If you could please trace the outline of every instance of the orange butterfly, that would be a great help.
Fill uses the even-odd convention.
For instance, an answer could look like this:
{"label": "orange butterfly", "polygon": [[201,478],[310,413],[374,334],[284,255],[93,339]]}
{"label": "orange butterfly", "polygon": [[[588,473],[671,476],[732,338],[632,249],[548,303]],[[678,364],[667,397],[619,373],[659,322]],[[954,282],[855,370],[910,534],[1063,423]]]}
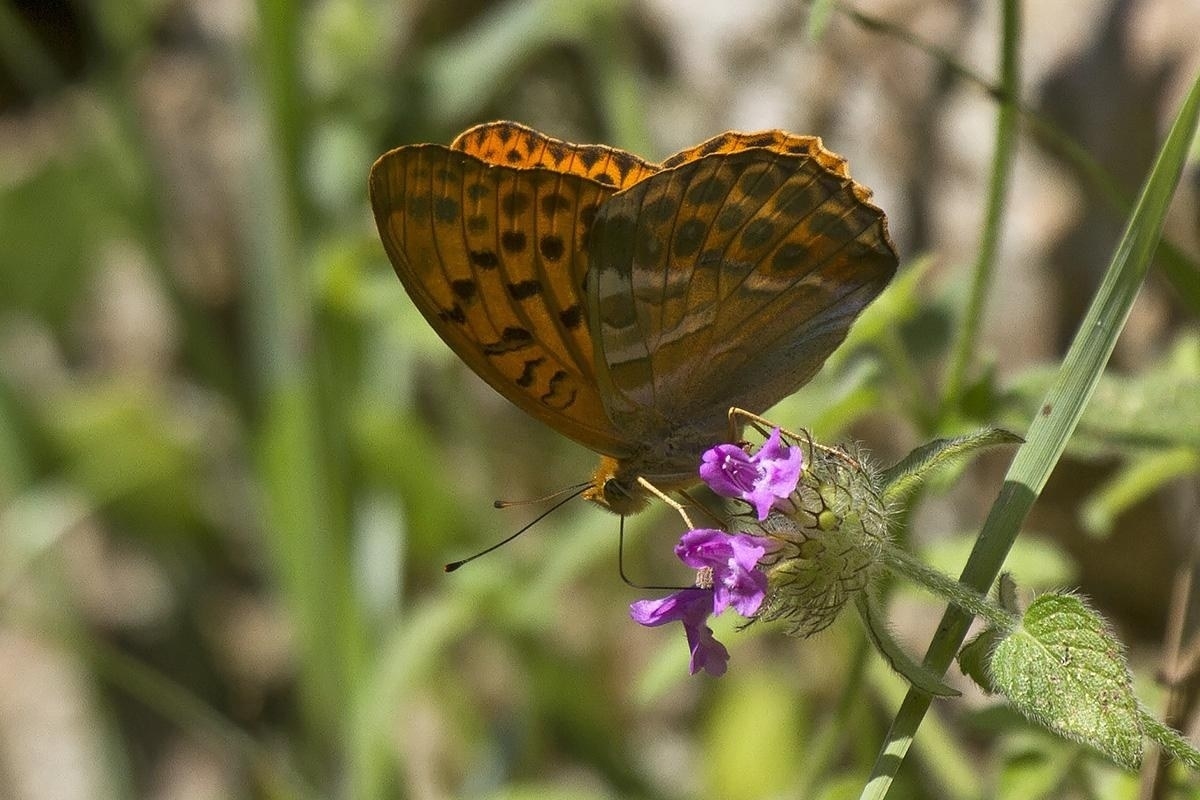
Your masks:
{"label": "orange butterfly", "polygon": [[458,356],[497,391],[531,415],[603,456],[585,496],[621,515],[641,510],[649,496],[639,477],[665,489],[693,483],[702,451],[726,437],[730,406],[762,412],[806,383],[845,337],[855,317],[886,287],[898,264],[883,212],[869,202],[870,191],[851,180],[844,159],[824,149],[819,138],[781,132],[725,133],[655,165],[616,148],[566,143],[512,122],[494,122],[468,129],[449,146],[426,144],[401,147],[384,154],[370,170],[370,196],[381,239],[398,276],[422,314]]}

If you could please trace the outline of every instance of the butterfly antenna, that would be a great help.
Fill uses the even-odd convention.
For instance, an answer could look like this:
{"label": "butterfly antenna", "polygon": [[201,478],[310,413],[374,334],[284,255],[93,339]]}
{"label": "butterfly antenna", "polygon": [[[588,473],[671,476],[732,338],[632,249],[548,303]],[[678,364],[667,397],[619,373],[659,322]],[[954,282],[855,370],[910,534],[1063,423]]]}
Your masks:
{"label": "butterfly antenna", "polygon": [[541,498],[525,500],[515,500],[497,499],[493,501],[493,507],[497,509],[504,509],[518,506],[529,505],[536,505],[551,501],[569,493],[572,498],[576,496],[589,486],[591,482],[583,482],[581,483],[563,488]]}
{"label": "butterfly antenna", "polygon": [[[501,547],[512,541],[546,517],[571,500],[583,493],[589,484],[583,484],[564,491],[569,493],[549,508],[544,511],[528,523],[515,532],[502,540],[467,558],[444,565],[444,571],[448,573],[455,571],[464,565]],[[564,493],[556,492],[551,498]]]}

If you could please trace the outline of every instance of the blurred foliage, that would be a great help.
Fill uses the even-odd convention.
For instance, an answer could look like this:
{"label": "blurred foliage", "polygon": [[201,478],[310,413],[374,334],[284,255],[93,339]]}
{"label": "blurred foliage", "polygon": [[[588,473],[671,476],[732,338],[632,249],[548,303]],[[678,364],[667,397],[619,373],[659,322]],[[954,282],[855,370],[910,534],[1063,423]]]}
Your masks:
{"label": "blurred foliage", "polygon": [[[572,141],[606,142],[656,159],[728,128],[780,127],[822,135],[876,191],[903,256],[901,274],[818,377],[771,416],[829,442],[856,437],[887,463],[925,441],[999,423],[1023,432],[1103,267],[1125,212],[1044,135],[1051,123],[1129,195],[1144,172],[1179,85],[1200,67],[1194,44],[1153,20],[1197,17],[1187,2],[1090,3],[1069,43],[1028,38],[1027,115],[985,328],[960,394],[947,401],[940,386],[962,311],[988,188],[986,158],[995,101],[956,69],[999,37],[985,4],[883,4],[875,12],[939,45],[924,49],[823,3],[819,22],[787,2],[751,4],[526,0],[244,2],[0,0],[0,694],[0,796],[21,800],[111,797],[843,798],[857,796],[906,685],[871,658],[853,619],[800,643],[765,625],[717,631],[733,653],[729,676],[688,678],[682,636],[634,627],[616,568],[617,519],[572,503],[516,542],[449,577],[439,567],[513,531],[536,512],[490,510],[491,497],[536,498],[588,476],[593,458],[507,405],[453,357],[413,309],[387,264],[367,209],[366,174],[375,156],[398,144],[447,141],[472,123],[508,117]],[[1153,281],[1073,443],[1009,564],[1026,587],[1079,586],[1118,624],[1143,682],[1170,653],[1168,587],[1196,564],[1199,362],[1185,284]],[[1137,797],[1138,780],[975,696],[938,705],[891,792],[896,797]],[[956,574],[1008,456],[1000,454],[923,489],[897,519],[902,539]],[[685,580],[671,554],[679,520],[658,509],[628,521],[624,561],[635,580],[661,585]],[[1170,271],[1197,273],[1195,165],[1169,229]],[[922,595],[891,593],[896,634],[920,653],[942,609]],[[1197,680],[1186,674],[1153,702],[1185,730],[1192,724]],[[1160,798],[1197,791],[1196,780],[1165,766]],[[1111,107],[1134,132],[1077,111]],[[1028,31],[1057,29],[1039,15]]]}

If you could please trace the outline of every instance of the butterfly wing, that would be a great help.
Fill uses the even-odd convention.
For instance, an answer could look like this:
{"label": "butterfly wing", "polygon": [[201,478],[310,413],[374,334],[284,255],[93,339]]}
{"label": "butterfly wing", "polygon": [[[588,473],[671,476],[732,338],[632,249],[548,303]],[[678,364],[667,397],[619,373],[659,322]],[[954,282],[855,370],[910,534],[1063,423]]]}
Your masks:
{"label": "butterfly wing", "polygon": [[[597,348],[597,376],[610,417],[624,430],[644,441],[676,438],[686,452],[723,432],[731,404],[760,413],[807,382],[846,335],[857,314],[882,291],[898,265],[883,213],[868,202],[869,191],[851,181],[841,159],[823,150],[818,139],[777,134],[734,134],[694,148],[664,163],[669,166],[606,201],[593,225],[589,246],[589,306]],[[761,146],[746,143],[770,135],[771,141]],[[677,458],[679,463],[697,454],[682,452]]]}
{"label": "butterfly wing", "polygon": [[[450,148],[434,144],[403,147],[383,155],[372,168],[370,179],[371,202],[382,241],[399,278],[425,318],[460,358],[502,395],[538,419],[593,450],[621,458],[633,445],[608,419],[595,381],[592,343],[581,286],[586,268],[582,239],[601,202],[623,184],[618,162],[629,165],[623,174],[637,174],[644,163],[594,151],[608,148],[556,147],[556,141],[519,127],[500,124],[469,130]],[[613,176],[614,187],[593,179],[592,174]]]}
{"label": "butterfly wing", "polygon": [[472,155],[487,163],[514,168],[540,167],[554,171],[584,177],[617,190],[625,188],[658,171],[659,167],[625,151],[601,145],[577,145],[553,138],[514,122],[500,121],[478,125],[460,134],[449,147]]}

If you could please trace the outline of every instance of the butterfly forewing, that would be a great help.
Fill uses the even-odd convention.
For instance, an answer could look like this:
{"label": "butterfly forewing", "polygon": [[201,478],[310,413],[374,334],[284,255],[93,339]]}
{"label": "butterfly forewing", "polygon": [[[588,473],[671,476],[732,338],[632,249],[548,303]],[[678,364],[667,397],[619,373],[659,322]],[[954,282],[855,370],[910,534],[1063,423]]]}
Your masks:
{"label": "butterfly forewing", "polygon": [[845,336],[857,313],[886,286],[897,264],[881,212],[865,201],[868,193],[849,179],[836,156],[819,158],[762,147],[685,159],[609,199],[603,206],[590,238],[590,304],[598,346],[602,395],[617,427],[643,432],[646,425],[683,436],[712,437],[721,433],[731,404],[762,412],[808,380]]}
{"label": "butterfly forewing", "polygon": [[511,122],[493,122],[476,126],[459,135],[450,147],[468,153],[490,164],[520,168],[539,167],[562,173],[584,177],[617,190],[628,187],[657,171],[658,167],[628,152],[601,145],[577,145],[553,138],[525,126]]}
{"label": "butterfly forewing", "polygon": [[592,359],[594,349],[579,288],[587,267],[581,245],[590,216],[613,189],[581,176],[542,169],[494,166],[472,155],[436,145],[419,145],[392,150],[374,165],[370,182],[373,207],[383,243],[400,279],[427,320],[461,358],[500,393],[537,418],[593,450],[620,457],[632,449],[628,440],[609,420],[598,391]]}

